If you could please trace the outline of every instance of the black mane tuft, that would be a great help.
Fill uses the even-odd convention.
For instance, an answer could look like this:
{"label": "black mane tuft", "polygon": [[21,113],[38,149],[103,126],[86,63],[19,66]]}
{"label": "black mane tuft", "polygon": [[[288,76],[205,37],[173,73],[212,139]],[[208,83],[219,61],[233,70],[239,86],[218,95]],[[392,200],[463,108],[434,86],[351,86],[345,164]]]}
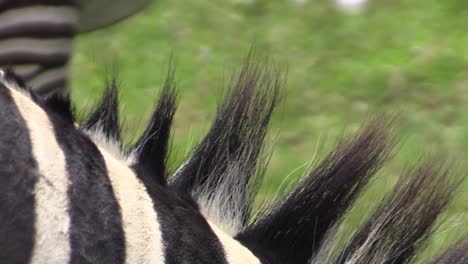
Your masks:
{"label": "black mane tuft", "polygon": [[[278,102],[278,94],[280,89],[285,83],[285,79],[274,70],[264,64],[255,62],[253,57],[249,54],[243,67],[238,75],[231,83],[218,110],[210,130],[203,140],[196,148],[190,158],[175,174],[171,179],[171,187],[181,193],[189,193],[200,203],[206,214],[215,219],[215,214],[224,218],[211,220],[235,233],[246,224],[251,212],[251,207],[261,179],[261,170],[265,165],[259,159],[271,116]],[[214,214],[210,213],[211,208],[216,208]]]}
{"label": "black mane tuft", "polygon": [[[263,62],[257,62],[250,54],[240,71],[231,82],[220,105],[208,133],[184,164],[170,178],[167,168],[171,129],[178,101],[174,78],[174,70],[170,67],[167,78],[146,130],[128,152],[122,149],[118,110],[118,93],[115,78],[110,82],[101,101],[81,127],[86,131],[101,133],[105,141],[117,143],[126,160],[132,162],[131,166],[142,181],[153,198],[166,192],[183,201],[188,206],[183,210],[192,210],[226,232],[248,249],[265,264],[317,264],[322,263],[349,264],[366,263],[405,264],[412,260],[430,234],[436,220],[446,207],[465,175],[455,176],[450,173],[450,166],[432,159],[403,175],[372,216],[353,236],[343,249],[329,250],[329,245],[335,245],[333,230],[342,223],[343,218],[374,175],[385,163],[393,153],[397,141],[393,135],[393,117],[383,116],[373,119],[353,137],[342,141],[282,199],[253,217],[252,206],[267,163],[263,150],[269,122],[278,103],[280,90],[285,84],[285,77]],[[465,263],[467,242],[461,242],[434,260],[433,264],[452,264]],[[69,98],[51,97],[43,101],[44,106],[65,117],[73,121]]]}
{"label": "black mane tuft", "polygon": [[433,264],[463,264],[468,263],[468,240],[465,239],[458,242],[453,245],[446,250],[443,254],[436,258],[430,263]]}
{"label": "black mane tuft", "polygon": [[320,246],[328,231],[345,213],[372,176],[382,165],[391,151],[394,141],[389,135],[390,123],[382,119],[377,119],[361,130],[355,138],[339,145],[318,167],[309,173],[296,188],[290,192],[285,199],[259,217],[249,226],[236,237],[246,245],[261,252],[266,248],[280,255],[279,263],[306,263]]}
{"label": "black mane tuft", "polygon": [[119,122],[119,112],[118,108],[119,100],[119,96],[116,78],[112,77],[111,81],[107,83],[106,87],[105,92],[100,102],[94,109],[85,121],[81,124],[81,128],[87,131],[98,131],[104,134],[107,138],[116,142],[120,144],[121,138],[121,130]]}
{"label": "black mane tuft", "polygon": [[61,117],[66,121],[72,124],[75,120],[74,109],[69,94],[65,94],[53,93],[55,94],[51,94],[48,98],[43,99],[42,104],[47,111],[52,112]]}
{"label": "black mane tuft", "polygon": [[142,173],[148,173],[158,184],[165,185],[166,183],[167,171],[167,161],[170,141],[171,127],[177,104],[177,96],[175,91],[174,70],[170,69],[163,89],[159,97],[159,99],[148,126],[141,137],[138,139],[131,152],[134,156],[136,165],[134,166]]}
{"label": "black mane tuft", "polygon": [[455,193],[456,188],[460,185],[462,178],[449,174],[448,166],[439,161],[442,159],[428,159],[415,170],[405,173],[394,188],[366,224],[357,231],[349,243],[333,263],[342,264],[352,260],[356,263],[387,263],[401,264],[406,263],[412,259],[420,245],[430,233],[431,228],[438,217],[443,211]]}

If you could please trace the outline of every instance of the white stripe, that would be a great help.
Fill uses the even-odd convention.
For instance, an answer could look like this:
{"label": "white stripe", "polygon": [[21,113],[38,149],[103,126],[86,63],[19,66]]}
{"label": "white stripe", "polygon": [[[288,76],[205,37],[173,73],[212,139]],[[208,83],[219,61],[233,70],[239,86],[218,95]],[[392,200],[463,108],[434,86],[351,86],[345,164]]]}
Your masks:
{"label": "white stripe", "polygon": [[164,259],[162,237],[158,218],[153,206],[153,203],[147,192],[145,187],[132,170],[126,165],[126,161],[120,160],[116,158],[103,149],[99,148],[105,162],[112,187],[121,209],[123,227],[125,235],[126,253],[126,263],[131,264],[136,263],[141,264],[164,263]]}
{"label": "white stripe", "polygon": [[41,67],[40,65],[36,64],[18,64],[20,65],[16,65],[12,66],[13,71],[17,74],[23,78],[28,79],[38,73]]}
{"label": "white stripe", "polygon": [[28,81],[27,80],[28,85],[34,89],[35,90],[39,90],[44,86],[48,84],[58,80],[63,79],[67,76],[67,68],[68,67],[64,66],[63,67],[53,68],[46,71],[40,73],[33,78]]}
{"label": "white stripe", "polygon": [[68,211],[68,200],[67,196],[68,182],[68,177],[64,155],[56,140],[51,122],[44,111],[27,97],[13,89],[10,89],[13,98],[29,129],[30,136],[32,147],[32,151],[38,166],[38,180],[34,189],[35,195],[35,237],[32,260],[32,263],[68,263],[70,252],[69,232],[70,222]]}
{"label": "white stripe", "polygon": [[3,56],[14,53],[31,53],[37,55],[45,56],[49,56],[57,54],[57,53],[66,54],[70,53],[72,48],[72,39],[70,38],[43,39],[30,38],[12,38],[14,39],[0,40],[0,56]]}
{"label": "white stripe", "polygon": [[261,264],[260,260],[249,250],[245,247],[239,242],[228,235],[214,224],[208,221],[211,228],[215,234],[218,238],[223,247],[227,262],[230,264]]}
{"label": "white stripe", "polygon": [[[129,161],[122,149],[119,143],[119,142],[114,139],[110,138],[103,131],[102,125],[98,125],[98,126],[94,128],[91,130],[83,130],[91,139],[96,145],[105,150],[114,157],[123,161],[129,166],[135,163]],[[76,127],[79,128],[78,124]]]}
{"label": "white stripe", "polygon": [[19,25],[38,24],[43,23],[47,25],[69,25],[73,26],[78,27],[79,23],[79,10],[75,7],[53,6],[27,6],[29,7],[17,8],[3,12],[0,16],[0,31]]}

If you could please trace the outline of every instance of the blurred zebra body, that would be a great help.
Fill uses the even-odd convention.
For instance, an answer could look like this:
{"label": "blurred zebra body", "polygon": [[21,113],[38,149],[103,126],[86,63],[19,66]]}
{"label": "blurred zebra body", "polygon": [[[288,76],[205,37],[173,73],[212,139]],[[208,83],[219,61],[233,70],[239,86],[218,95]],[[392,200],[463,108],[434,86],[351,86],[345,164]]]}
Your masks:
{"label": "blurred zebra body", "polygon": [[[323,263],[406,263],[411,260],[437,218],[446,206],[462,177],[450,177],[445,167],[428,162],[404,176],[366,224],[352,237],[346,247],[334,254],[330,254],[328,245],[333,242],[333,231],[358,195],[387,158],[393,145],[388,121],[378,119],[364,127],[354,138],[344,141],[281,200],[254,215],[252,207],[264,167],[261,153],[270,117],[278,101],[279,90],[284,84],[284,79],[266,67],[248,60],[229,88],[209,132],[183,165],[171,176],[167,169],[170,129],[177,102],[171,71],[148,126],[135,145],[128,149],[122,147],[117,107],[118,101],[115,83],[110,83],[101,102],[83,123],[76,125],[68,97],[52,96],[44,99],[22,86],[21,78],[8,71],[2,72],[0,82],[0,235],[0,241],[0,263],[161,263],[298,264]],[[464,263],[466,244],[461,243],[433,263]]]}
{"label": "blurred zebra body", "polygon": [[112,1],[106,0],[2,0],[0,4],[0,67],[4,68],[8,67],[21,77],[24,82],[40,96],[48,96],[53,93],[67,93],[68,71],[68,64],[72,56],[74,38],[77,34],[94,30],[110,25],[140,10],[148,4],[150,0],[117,0]]}
{"label": "blurred zebra body", "polygon": [[79,8],[74,0],[62,1],[24,1],[13,0],[0,2],[0,65],[4,68],[9,67],[24,80],[26,84],[34,89],[38,94],[47,95],[54,91],[63,92],[67,84],[67,67],[72,51],[73,40],[79,27]]}

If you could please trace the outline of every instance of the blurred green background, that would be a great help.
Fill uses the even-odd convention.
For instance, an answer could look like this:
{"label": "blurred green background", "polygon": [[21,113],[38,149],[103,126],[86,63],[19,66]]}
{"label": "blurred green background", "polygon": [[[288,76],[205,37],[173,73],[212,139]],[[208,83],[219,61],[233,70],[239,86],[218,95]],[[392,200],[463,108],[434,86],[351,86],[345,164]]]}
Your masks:
{"label": "blurred green background", "polygon": [[[447,159],[458,161],[467,172],[468,140],[468,0],[371,0],[360,13],[348,13],[338,10],[333,1],[291,0],[203,0],[189,1],[161,0],[142,13],[111,28],[78,37],[72,68],[72,91],[78,109],[83,112],[96,101],[102,92],[104,80],[113,66],[117,66],[121,86],[122,115],[125,119],[124,130],[127,140],[131,140],[142,130],[164,81],[171,55],[176,68],[176,80],[181,99],[175,121],[173,150],[171,160],[174,167],[187,155],[208,129],[215,112],[221,89],[227,82],[231,73],[238,69],[250,48],[255,45],[258,54],[267,55],[288,72],[288,84],[284,99],[272,121],[270,143],[275,145],[273,154],[258,201],[273,197],[282,183],[291,184],[298,180],[311,162],[324,156],[341,136],[350,134],[376,113],[400,113],[396,129],[402,138],[398,154],[377,176],[368,190],[358,201],[344,223],[343,236],[349,236],[353,229],[364,220],[379,199],[392,187],[400,172],[428,153],[447,153]],[[466,180],[444,218],[444,222],[431,238],[428,248],[422,254],[420,261],[441,251],[450,241],[468,233],[468,185]]]}

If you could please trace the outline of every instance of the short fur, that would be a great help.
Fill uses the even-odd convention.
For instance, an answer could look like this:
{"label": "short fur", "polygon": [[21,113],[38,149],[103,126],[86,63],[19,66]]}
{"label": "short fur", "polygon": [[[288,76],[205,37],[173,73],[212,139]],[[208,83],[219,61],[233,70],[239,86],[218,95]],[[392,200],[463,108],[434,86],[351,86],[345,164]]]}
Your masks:
{"label": "short fur", "polygon": [[62,231],[70,229],[70,218],[68,213],[69,205],[67,190],[70,176],[66,169],[65,153],[63,152],[54,136],[53,126],[49,117],[39,106],[31,102],[30,98],[16,91],[10,90],[12,97],[20,113],[24,118],[28,129],[32,147],[31,154],[34,158],[37,165],[33,167],[38,178],[33,190],[35,199],[35,241],[32,258],[32,262],[39,262],[47,257],[53,262],[68,262],[71,251],[69,233]]}
{"label": "short fur", "polygon": [[[9,91],[4,83],[0,83],[0,126],[1,130],[0,137],[0,177],[1,181],[0,188],[0,192],[2,199],[0,199],[0,237],[10,239],[0,239],[0,259],[8,263],[28,263],[32,255],[32,251],[35,237],[29,234],[34,234],[34,223],[36,219],[34,211],[35,203],[35,199],[33,191],[38,180],[36,170],[37,164],[32,153],[32,145],[27,133],[24,133],[27,129],[26,123],[24,119],[20,114]],[[11,219],[15,219],[14,224]]]}

